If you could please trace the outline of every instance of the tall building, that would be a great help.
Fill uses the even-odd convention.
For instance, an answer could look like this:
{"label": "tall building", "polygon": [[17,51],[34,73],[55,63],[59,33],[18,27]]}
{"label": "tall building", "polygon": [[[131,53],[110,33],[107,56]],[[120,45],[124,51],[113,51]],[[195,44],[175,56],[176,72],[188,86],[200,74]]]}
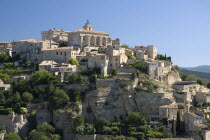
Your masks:
{"label": "tall building", "polygon": [[[101,47],[105,46],[105,47],[109,45],[115,45],[120,43],[119,39],[115,40],[111,40],[110,36],[109,34],[102,31],[95,31],[91,25],[89,21],[87,21],[87,22],[83,27],[83,29],[81,29],[71,32],[69,32],[68,37],[68,44],[71,46],[79,46],[83,47],[87,46],[96,47]],[[112,44],[115,43],[117,44]]]}

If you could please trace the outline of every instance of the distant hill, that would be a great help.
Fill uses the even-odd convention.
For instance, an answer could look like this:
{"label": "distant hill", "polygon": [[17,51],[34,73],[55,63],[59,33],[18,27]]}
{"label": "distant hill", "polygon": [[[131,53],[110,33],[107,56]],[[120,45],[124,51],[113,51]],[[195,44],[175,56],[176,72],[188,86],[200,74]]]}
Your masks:
{"label": "distant hill", "polygon": [[179,73],[180,71],[180,74],[192,75],[202,79],[210,81],[210,73],[201,72],[189,70],[184,69],[180,68]]}
{"label": "distant hill", "polygon": [[203,66],[191,67],[181,67],[181,69],[189,70],[192,71],[196,71],[201,72],[210,73],[210,65],[201,65]]}

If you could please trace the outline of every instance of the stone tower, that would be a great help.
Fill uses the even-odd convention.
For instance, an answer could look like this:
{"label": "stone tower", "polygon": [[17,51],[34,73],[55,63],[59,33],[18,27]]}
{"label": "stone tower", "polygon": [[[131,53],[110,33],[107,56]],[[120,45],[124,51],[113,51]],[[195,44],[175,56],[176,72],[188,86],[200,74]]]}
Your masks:
{"label": "stone tower", "polygon": [[83,25],[83,29],[88,30],[92,30],[92,27],[89,21],[88,19],[86,23],[84,27]]}

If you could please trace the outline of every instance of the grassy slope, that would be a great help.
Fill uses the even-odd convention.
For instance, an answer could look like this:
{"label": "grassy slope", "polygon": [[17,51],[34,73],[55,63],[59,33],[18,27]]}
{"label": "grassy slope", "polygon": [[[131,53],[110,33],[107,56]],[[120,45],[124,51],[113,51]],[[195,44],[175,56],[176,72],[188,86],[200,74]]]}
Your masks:
{"label": "grassy slope", "polygon": [[202,79],[210,81],[210,73],[201,72],[193,71],[182,69],[180,69],[180,74],[192,75]]}

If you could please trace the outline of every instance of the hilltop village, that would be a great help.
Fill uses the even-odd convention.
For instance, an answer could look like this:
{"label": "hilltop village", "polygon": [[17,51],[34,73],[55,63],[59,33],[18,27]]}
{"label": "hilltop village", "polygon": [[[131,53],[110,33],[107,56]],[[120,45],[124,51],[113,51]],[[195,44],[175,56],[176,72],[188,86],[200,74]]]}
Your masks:
{"label": "hilltop village", "polygon": [[14,139],[35,140],[124,140],[163,140],[210,140],[210,108],[210,90],[201,83],[189,77],[181,77],[179,74],[179,67],[172,64],[171,57],[164,55],[158,54],[158,50],[154,45],[129,47],[128,45],[121,44],[119,38],[111,39],[109,34],[101,31],[95,31],[88,20],[82,29],[74,31],[68,31],[53,29],[41,32],[42,40],[30,39],[21,40],[10,43],[0,41],[0,139],[9,140],[10,137],[17,137]]}

